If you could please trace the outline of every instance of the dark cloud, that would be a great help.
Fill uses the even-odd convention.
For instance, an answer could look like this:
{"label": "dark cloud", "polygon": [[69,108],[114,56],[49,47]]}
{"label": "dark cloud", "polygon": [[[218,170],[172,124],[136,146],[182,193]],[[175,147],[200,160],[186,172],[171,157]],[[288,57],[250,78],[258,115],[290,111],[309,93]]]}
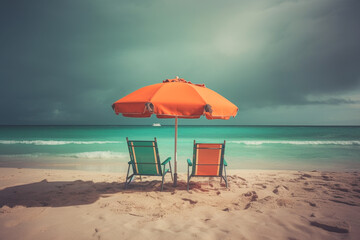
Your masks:
{"label": "dark cloud", "polygon": [[[0,41],[0,75],[1,83],[0,96],[1,124],[101,124],[132,123],[132,120],[116,117],[110,107],[111,103],[140,87],[179,75],[193,82],[203,83],[222,94],[239,106],[240,111],[291,106],[340,105],[353,108],[359,103],[360,84],[360,31],[358,27],[360,5],[358,1],[234,1],[61,1],[12,1],[0,2],[0,26],[2,30]],[[243,123],[240,119],[229,123]],[[287,108],[282,108],[285,115]]]}
{"label": "dark cloud", "polygon": [[329,98],[331,99],[321,100],[312,100],[308,101],[308,103],[315,104],[327,104],[332,105],[349,104],[359,104],[360,102],[359,100],[342,99],[340,98]]}

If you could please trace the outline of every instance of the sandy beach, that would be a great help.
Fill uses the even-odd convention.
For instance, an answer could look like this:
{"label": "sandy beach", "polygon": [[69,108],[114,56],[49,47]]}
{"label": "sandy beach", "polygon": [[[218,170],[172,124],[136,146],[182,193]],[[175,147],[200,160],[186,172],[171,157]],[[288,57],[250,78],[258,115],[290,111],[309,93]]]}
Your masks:
{"label": "sandy beach", "polygon": [[228,174],[229,184],[228,190],[215,178],[194,178],[191,183],[191,191],[186,191],[185,174],[180,174],[179,187],[173,188],[170,176],[167,175],[164,191],[160,192],[160,179],[155,177],[144,177],[133,182],[127,190],[123,190],[125,174],[66,170],[30,169],[0,168],[0,239],[170,239],[353,239],[358,239],[360,235],[360,174],[356,172],[317,172],[258,170],[230,170]]}

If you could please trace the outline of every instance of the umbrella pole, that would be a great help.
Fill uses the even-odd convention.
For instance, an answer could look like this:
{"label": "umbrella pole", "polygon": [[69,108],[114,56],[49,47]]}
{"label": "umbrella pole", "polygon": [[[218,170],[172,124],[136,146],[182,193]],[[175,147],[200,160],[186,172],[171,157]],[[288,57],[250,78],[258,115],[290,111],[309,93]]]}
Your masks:
{"label": "umbrella pole", "polygon": [[178,186],[177,185],[177,133],[178,123],[178,119],[179,118],[175,117],[175,143],[174,160],[174,187]]}

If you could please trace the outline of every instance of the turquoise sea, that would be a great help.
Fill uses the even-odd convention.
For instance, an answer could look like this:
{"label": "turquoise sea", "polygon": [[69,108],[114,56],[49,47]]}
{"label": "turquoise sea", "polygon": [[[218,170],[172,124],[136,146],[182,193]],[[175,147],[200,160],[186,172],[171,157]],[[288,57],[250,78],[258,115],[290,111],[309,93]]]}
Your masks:
{"label": "turquoise sea", "polygon": [[[226,140],[225,157],[229,164],[229,169],[278,169],[347,171],[360,170],[360,127],[298,127],[278,126],[274,127],[266,126],[178,126],[178,170],[183,173],[186,169],[186,159],[191,158],[194,138],[198,142],[222,142]],[[0,167],[18,167],[41,168],[75,169],[101,171],[125,172],[129,158],[126,143],[126,137],[136,140],[150,140],[157,136],[160,156],[163,160],[169,156],[173,157],[174,151],[174,126],[163,126],[159,127],[145,126],[0,126]]]}

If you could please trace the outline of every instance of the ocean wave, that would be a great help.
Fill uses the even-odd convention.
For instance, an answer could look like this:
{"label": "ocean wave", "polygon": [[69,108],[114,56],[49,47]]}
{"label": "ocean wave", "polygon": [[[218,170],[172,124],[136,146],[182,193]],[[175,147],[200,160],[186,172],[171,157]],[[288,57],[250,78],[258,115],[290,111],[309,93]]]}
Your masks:
{"label": "ocean wave", "polygon": [[121,158],[129,155],[124,153],[119,152],[105,151],[95,151],[91,152],[84,152],[67,154],[63,154],[60,156],[73,158],[90,159],[108,159]]}
{"label": "ocean wave", "polygon": [[0,140],[0,144],[23,144],[42,145],[58,145],[77,144],[111,144],[124,143],[121,141],[71,141],[53,140]]}
{"label": "ocean wave", "polygon": [[247,145],[254,145],[273,144],[280,144],[299,145],[360,145],[360,141],[352,140],[354,141],[297,141],[277,140],[242,140],[240,141],[227,141],[230,143],[242,144]]}
{"label": "ocean wave", "polygon": [[94,152],[90,152],[68,153],[60,154],[40,153],[22,154],[4,155],[0,155],[0,160],[2,157],[7,158],[28,158],[32,159],[37,158],[44,158],[48,159],[59,158],[67,158],[88,159],[114,159],[128,157],[128,154],[120,152],[104,151],[92,151]]}

